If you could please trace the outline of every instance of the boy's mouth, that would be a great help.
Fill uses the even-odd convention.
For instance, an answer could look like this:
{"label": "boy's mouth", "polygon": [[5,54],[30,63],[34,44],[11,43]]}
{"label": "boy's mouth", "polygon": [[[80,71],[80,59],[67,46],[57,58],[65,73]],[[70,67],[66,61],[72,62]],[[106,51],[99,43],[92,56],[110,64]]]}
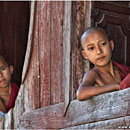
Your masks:
{"label": "boy's mouth", "polygon": [[0,84],[5,84],[6,82],[5,78],[4,80],[3,78],[1,81],[0,79]]}
{"label": "boy's mouth", "polygon": [[102,60],[106,57],[104,56],[97,58],[97,60]]}

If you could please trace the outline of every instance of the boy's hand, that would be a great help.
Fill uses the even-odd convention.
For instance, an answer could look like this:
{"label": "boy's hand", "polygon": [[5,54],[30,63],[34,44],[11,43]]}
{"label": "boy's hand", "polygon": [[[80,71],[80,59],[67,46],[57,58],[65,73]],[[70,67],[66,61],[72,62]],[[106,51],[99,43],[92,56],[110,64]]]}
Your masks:
{"label": "boy's hand", "polygon": [[120,88],[121,90],[127,88],[129,88],[130,86],[130,73],[121,81],[120,86]]}

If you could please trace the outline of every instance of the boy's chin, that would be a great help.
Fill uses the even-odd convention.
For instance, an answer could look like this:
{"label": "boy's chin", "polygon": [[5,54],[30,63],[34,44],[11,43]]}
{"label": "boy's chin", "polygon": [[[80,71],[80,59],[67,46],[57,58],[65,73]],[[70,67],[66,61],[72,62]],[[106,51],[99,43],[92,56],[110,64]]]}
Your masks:
{"label": "boy's chin", "polygon": [[108,62],[102,62],[95,65],[99,67],[104,67],[108,65]]}
{"label": "boy's chin", "polygon": [[0,88],[4,88],[9,87],[9,84],[5,83],[6,84],[0,84]]}

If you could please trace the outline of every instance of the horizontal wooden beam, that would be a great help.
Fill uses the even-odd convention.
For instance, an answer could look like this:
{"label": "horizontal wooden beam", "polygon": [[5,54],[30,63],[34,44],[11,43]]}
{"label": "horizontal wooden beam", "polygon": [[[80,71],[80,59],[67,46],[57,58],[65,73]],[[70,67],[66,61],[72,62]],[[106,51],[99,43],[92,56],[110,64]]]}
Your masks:
{"label": "horizontal wooden beam", "polygon": [[116,118],[124,117],[130,115],[130,88],[124,90],[108,93],[97,96],[94,97],[86,101],[83,101],[81,102],[77,100],[71,101],[67,112],[65,117],[64,118],[63,113],[64,103],[62,103],[41,108],[24,114],[20,125],[19,128],[26,128],[28,129],[37,128],[41,129],[40,128],[54,129],[62,128],[89,123],[93,123],[94,122],[108,120]]}
{"label": "horizontal wooden beam", "polygon": [[108,120],[102,121],[86,124],[85,124],[77,126],[69,127],[61,130],[79,129],[81,130],[82,129],[88,130],[86,129],[100,129],[98,130],[105,129],[110,129],[108,130],[113,129],[130,129],[130,116],[126,116],[128,117],[124,117]]}

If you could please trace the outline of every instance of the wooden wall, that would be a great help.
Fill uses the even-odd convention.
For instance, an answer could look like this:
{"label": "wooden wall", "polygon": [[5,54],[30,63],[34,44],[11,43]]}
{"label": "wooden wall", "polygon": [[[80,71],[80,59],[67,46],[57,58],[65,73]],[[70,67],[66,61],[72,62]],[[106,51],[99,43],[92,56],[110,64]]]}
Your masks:
{"label": "wooden wall", "polygon": [[[60,103],[65,101],[66,87],[70,87],[68,89],[70,97],[69,100],[72,100],[76,98],[75,94],[83,76],[84,71],[83,67],[84,61],[81,55],[80,37],[86,25],[84,23],[85,15],[83,11],[83,2],[51,2],[36,2],[35,9],[34,18],[33,35],[32,33],[31,51],[29,59],[28,58],[29,63],[27,71],[23,83],[25,87],[23,92],[25,93],[24,98],[26,100],[25,105],[26,106],[25,111],[27,110],[34,109],[46,106]],[[65,86],[66,82],[70,82],[68,86]],[[69,60],[66,63],[65,60]],[[71,6],[67,6],[67,4],[70,5]],[[66,78],[64,78],[65,76],[66,74]],[[69,13],[68,8],[70,11]]]}

